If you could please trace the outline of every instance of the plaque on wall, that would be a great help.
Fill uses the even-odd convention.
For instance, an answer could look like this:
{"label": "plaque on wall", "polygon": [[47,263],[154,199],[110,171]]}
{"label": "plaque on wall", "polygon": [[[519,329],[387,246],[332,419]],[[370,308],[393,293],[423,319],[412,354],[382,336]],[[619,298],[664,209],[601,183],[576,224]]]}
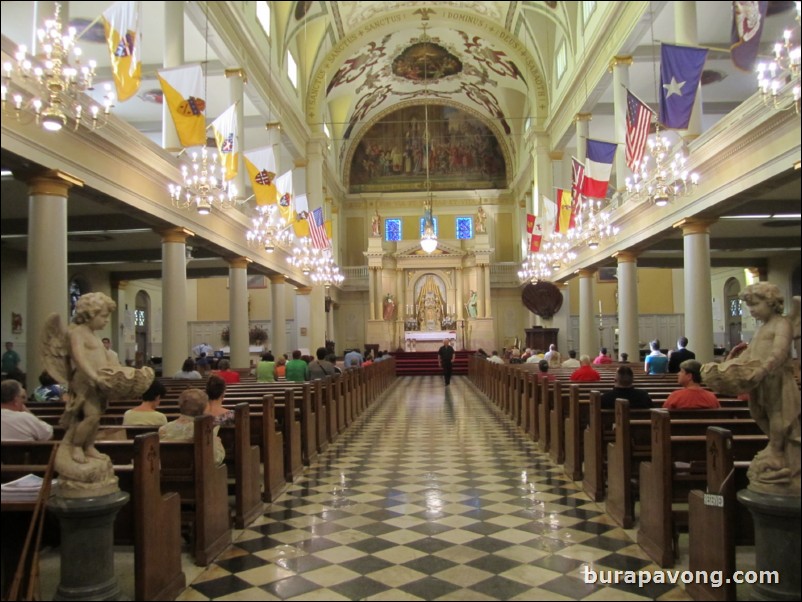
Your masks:
{"label": "plaque on wall", "polygon": [[525,307],[537,315],[549,320],[560,310],[563,300],[563,295],[557,286],[552,283],[542,281],[535,284],[527,284],[522,291],[522,301]]}

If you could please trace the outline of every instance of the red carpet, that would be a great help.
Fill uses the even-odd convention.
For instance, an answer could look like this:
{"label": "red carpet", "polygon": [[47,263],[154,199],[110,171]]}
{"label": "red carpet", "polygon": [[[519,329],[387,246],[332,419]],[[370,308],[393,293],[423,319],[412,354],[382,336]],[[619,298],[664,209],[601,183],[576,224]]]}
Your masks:
{"label": "red carpet", "polygon": [[[442,374],[438,364],[437,351],[420,351],[418,352],[395,352],[391,354],[396,358],[396,376],[422,375],[429,375]],[[468,357],[475,352],[466,350],[467,351],[456,351],[453,366],[453,374],[468,374]]]}

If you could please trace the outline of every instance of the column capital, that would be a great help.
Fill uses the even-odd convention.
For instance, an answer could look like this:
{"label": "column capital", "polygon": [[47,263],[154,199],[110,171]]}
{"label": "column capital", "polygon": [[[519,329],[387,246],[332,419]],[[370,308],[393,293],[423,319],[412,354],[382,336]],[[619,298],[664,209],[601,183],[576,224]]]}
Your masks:
{"label": "column capital", "polygon": [[639,253],[632,250],[623,250],[615,253],[612,257],[616,258],[619,264],[624,263],[632,263],[636,262]]}
{"label": "column capital", "polygon": [[27,183],[29,187],[29,195],[34,196],[44,195],[49,196],[56,196],[67,198],[69,190],[74,186],[83,187],[83,181],[59,170],[47,170],[35,172],[22,173],[19,179]]}
{"label": "column capital", "polygon": [[299,158],[293,160],[293,164],[295,168],[303,168],[307,167],[308,163],[307,159]]}
{"label": "column capital", "polygon": [[248,264],[252,262],[249,258],[241,256],[237,256],[235,257],[230,257],[225,259],[228,264],[230,268],[237,269],[247,269]]}
{"label": "column capital", "polygon": [[586,121],[591,121],[592,119],[592,113],[577,113],[575,116],[574,120],[575,122]]}
{"label": "column capital", "polygon": [[627,66],[631,66],[633,63],[633,57],[628,55],[616,55],[610,60],[609,67],[609,71],[611,71],[616,67]]}
{"label": "column capital", "polygon": [[593,276],[596,272],[596,268],[583,268],[577,271],[580,278],[589,278]]}
{"label": "column capital", "polygon": [[286,281],[286,276],[282,274],[273,274],[268,276],[269,279],[272,284],[284,284]]}
{"label": "column capital", "polygon": [[172,227],[174,228],[161,229],[156,232],[162,236],[162,243],[186,243],[187,238],[194,236],[194,232],[182,227]]}
{"label": "column capital", "polygon": [[681,228],[684,236],[691,234],[709,234],[709,227],[716,222],[718,218],[698,218],[692,217],[683,219],[673,225],[674,228]]}
{"label": "column capital", "polygon": [[553,161],[562,161],[564,156],[564,151],[560,150],[556,150],[554,151],[550,151],[549,154],[549,158]]}
{"label": "column capital", "polygon": [[295,289],[297,295],[310,295],[312,291],[312,287],[306,286],[300,286]]}
{"label": "column capital", "polygon": [[247,74],[244,68],[239,67],[237,68],[228,68],[224,70],[225,77],[227,78],[237,77],[241,78],[243,83],[247,85],[248,81]]}

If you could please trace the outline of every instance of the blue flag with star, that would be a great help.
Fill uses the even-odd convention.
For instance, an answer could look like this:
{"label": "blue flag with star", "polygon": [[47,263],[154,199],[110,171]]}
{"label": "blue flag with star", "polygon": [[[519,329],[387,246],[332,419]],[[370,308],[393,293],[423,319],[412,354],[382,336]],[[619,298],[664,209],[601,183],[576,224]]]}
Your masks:
{"label": "blue flag with star", "polygon": [[662,44],[661,48],[660,115],[660,121],[666,128],[681,129],[686,129],[689,124],[695,98],[705,62],[708,49]]}

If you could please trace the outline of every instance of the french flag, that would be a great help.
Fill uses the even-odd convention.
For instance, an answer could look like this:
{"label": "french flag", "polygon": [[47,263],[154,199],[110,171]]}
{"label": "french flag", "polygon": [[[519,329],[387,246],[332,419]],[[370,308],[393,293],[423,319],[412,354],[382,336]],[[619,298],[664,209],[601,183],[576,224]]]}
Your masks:
{"label": "french flag", "polygon": [[608,186],[617,145],[615,143],[611,143],[588,139],[585,166],[585,176],[582,194],[588,197],[599,198],[606,198]]}

